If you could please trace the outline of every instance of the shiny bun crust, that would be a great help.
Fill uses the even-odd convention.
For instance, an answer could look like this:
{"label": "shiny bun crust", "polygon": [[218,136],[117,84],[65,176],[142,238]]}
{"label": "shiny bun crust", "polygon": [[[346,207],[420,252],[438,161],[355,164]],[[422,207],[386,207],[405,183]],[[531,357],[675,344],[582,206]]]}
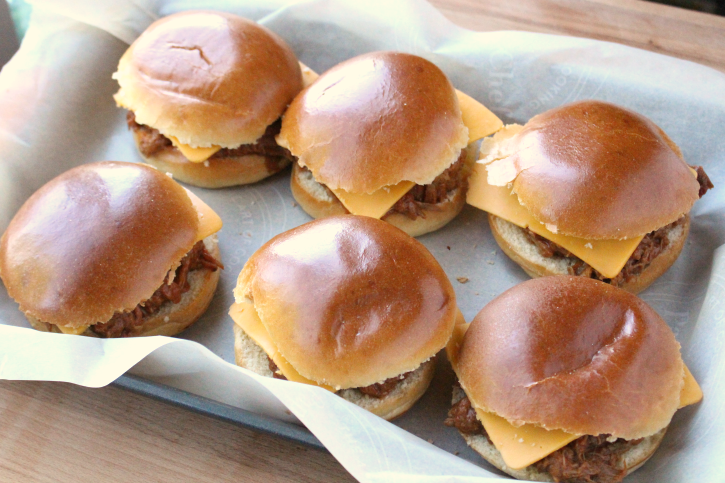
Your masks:
{"label": "shiny bun crust", "polygon": [[[295,162],[292,169],[291,190],[294,198],[307,214],[315,218],[347,214],[348,212],[341,202],[322,185],[315,180],[310,171],[303,170]],[[400,213],[394,213],[383,216],[382,220],[402,230],[409,235],[415,237],[440,229],[458,215],[465,205],[465,189],[457,188],[446,200],[435,205],[435,209],[423,209],[423,215],[412,219]]]}
{"label": "shiny bun crust", "polygon": [[[515,478],[522,480],[533,481],[552,482],[556,481],[550,473],[541,471],[532,465],[519,469],[512,469],[506,465],[500,453],[490,441],[483,435],[463,433],[459,432],[469,446],[495,467]],[[627,468],[627,475],[638,469],[651,457],[659,446],[667,429],[663,429],[653,435],[645,438],[638,444],[630,447],[622,456],[623,468]],[[464,393],[460,388],[455,387],[453,401],[454,403],[461,399]]]}
{"label": "shiny bun crust", "polygon": [[[433,359],[422,364],[403,381],[398,384],[392,392],[382,398],[376,398],[365,394],[354,388],[337,391],[339,396],[369,411],[386,420],[391,420],[405,413],[424,394],[431,382],[435,371],[435,364]],[[269,367],[269,360],[267,354],[238,326],[234,324],[235,344],[235,358],[236,364],[265,377],[274,377]]]}
{"label": "shiny bun crust", "polygon": [[[133,337],[161,335],[166,336],[173,336],[183,331],[195,322],[206,310],[212,301],[220,275],[220,270],[213,271],[207,270],[195,270],[188,273],[188,281],[190,285],[190,290],[182,295],[181,301],[176,304],[169,303],[162,306],[156,314],[145,317],[143,323],[137,332],[129,336]],[[26,314],[28,320],[33,328],[39,331],[61,333],[55,324],[50,326]],[[221,259],[216,235],[213,235],[204,240],[208,252],[217,259]],[[89,328],[82,335],[94,337],[99,337],[94,331]]]}
{"label": "shiny bun crust", "polygon": [[289,103],[302,88],[302,76],[299,64],[292,50],[279,36],[252,21],[228,13],[205,11],[194,11],[175,14],[156,21],[131,45],[121,59],[115,77],[121,88],[114,97],[118,105],[134,112],[138,123],[157,129],[166,137],[175,136],[182,143],[197,147],[209,147],[213,145],[230,148],[253,143],[263,135],[267,127],[280,117]]}
{"label": "shiny bun crust", "polygon": [[[206,188],[220,188],[253,183],[261,180],[279,171],[289,164],[289,160],[280,157],[277,163],[268,163],[265,156],[253,154],[232,157],[212,158],[203,163],[190,162],[178,150],[164,149],[151,156],[144,156],[139,149],[139,154],[145,162],[157,168],[162,172],[171,173],[176,180],[195,186]],[[140,141],[140,135],[134,131],[133,136],[138,148]]]}
{"label": "shiny bun crust", "polygon": [[529,423],[548,429],[559,429],[572,434],[606,434],[629,440],[651,436],[667,426],[679,404],[684,378],[684,366],[674,334],[654,310],[634,295],[601,282],[582,277],[560,276],[529,280],[505,292],[483,308],[472,322],[460,347],[456,370],[462,387],[475,407],[501,416],[514,424]]}
{"label": "shiny bun crust", "polygon": [[561,234],[590,239],[624,239],[642,235],[672,223],[688,212],[698,198],[699,184],[674,143],[650,119],[626,109],[600,101],[581,101],[550,110],[532,118],[512,141],[502,159],[494,160],[489,166],[489,180],[495,178],[494,184],[503,185],[511,182],[521,204],[539,221]]}
{"label": "shiny bun crust", "polygon": [[[502,251],[525,271],[530,276],[534,278],[545,276],[569,274],[569,268],[575,263],[572,258],[554,257],[548,258],[541,255],[536,247],[526,236],[523,229],[501,218],[489,214],[488,219],[492,234]],[[674,264],[684,247],[690,229],[690,217],[685,215],[683,222],[673,227],[667,232],[668,242],[667,248],[656,257],[652,261],[642,272],[618,287],[636,295],[648,287]]]}
{"label": "shiny bun crust", "polygon": [[434,178],[457,160],[461,150],[468,144],[468,130],[464,124],[455,90],[443,72],[431,62],[414,55],[391,52],[374,52],[350,59],[325,72],[293,101],[283,118],[282,127],[276,141],[298,157],[300,165],[309,168],[318,181],[333,189],[342,189],[357,193],[370,193],[406,180],[422,185],[431,183]]}
{"label": "shiny bun crust", "polygon": [[198,216],[185,190],[167,176],[152,167],[134,163],[102,162],[80,166],[65,172],[42,187],[28,199],[15,216],[0,241],[0,275],[10,295],[28,316],[45,322],[72,327],[79,327],[109,320],[115,312],[133,309],[140,301],[148,299],[163,282],[166,275],[195,244],[199,225]]}
{"label": "shiny bun crust", "polygon": [[457,312],[454,291],[443,269],[424,246],[395,227],[376,219],[346,215],[313,221],[276,236],[250,257],[240,274],[234,294],[237,300],[252,299],[261,320],[283,356],[303,377],[341,389],[367,386],[415,369],[438,352],[451,337]]}

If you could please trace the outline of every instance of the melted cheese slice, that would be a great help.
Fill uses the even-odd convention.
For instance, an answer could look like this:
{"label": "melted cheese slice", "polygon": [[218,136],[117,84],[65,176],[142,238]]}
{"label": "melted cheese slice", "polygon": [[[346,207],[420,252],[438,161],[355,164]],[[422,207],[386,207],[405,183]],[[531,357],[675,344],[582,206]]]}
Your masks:
{"label": "melted cheese slice", "polygon": [[64,334],[75,335],[79,335],[85,332],[90,326],[91,325],[87,325],[76,328],[68,327],[57,325],[56,327]]}
{"label": "melted cheese slice", "polygon": [[456,90],[456,92],[461,110],[463,122],[469,130],[469,144],[492,134],[500,130],[503,126],[503,122],[485,106],[463,92]]}
{"label": "melted cheese slice", "polygon": [[416,184],[409,181],[404,181],[392,187],[385,187],[371,194],[349,192],[341,189],[336,189],[332,190],[335,195],[350,213],[379,219],[388,212],[393,205]]}
{"label": "melted cheese slice", "polygon": [[196,241],[201,240],[219,231],[223,225],[222,221],[218,214],[192,192],[187,189],[186,191],[193,205],[197,212],[199,220],[199,226]]}
{"label": "melted cheese slice", "polygon": [[316,382],[306,378],[298,373],[290,363],[282,356],[267,330],[262,323],[252,302],[246,301],[243,303],[236,303],[231,306],[229,314],[236,324],[244,330],[248,336],[252,338],[269,356],[277,366],[281,374],[291,381],[307,384],[319,386],[332,392],[336,392],[334,388]]}
{"label": "melted cheese slice", "polygon": [[490,185],[487,181],[486,166],[478,162],[474,167],[469,183],[469,190],[467,196],[467,203],[521,227],[526,228],[568,250],[608,278],[613,278],[620,272],[644,236],[624,240],[590,240],[557,234],[552,232],[530,215],[527,209],[520,204],[516,195],[512,193],[510,188]]}
{"label": "melted cheese slice", "polygon": [[172,143],[184,156],[189,161],[195,163],[200,163],[205,161],[222,148],[220,146],[216,146],[200,148],[196,148],[186,144],[180,143],[178,139],[174,136],[168,136]]}
{"label": "melted cheese slice", "polygon": [[[534,463],[582,436],[572,434],[559,430],[548,430],[532,424],[525,424],[517,428],[500,416],[475,408],[478,418],[482,423],[492,442],[501,455],[506,465],[513,469],[521,469]],[[684,383],[680,396],[680,408],[700,401],[703,396],[701,389],[687,367],[684,365]],[[456,326],[453,336],[446,349],[449,360],[455,371],[457,365],[457,355],[464,336],[470,324]]]}

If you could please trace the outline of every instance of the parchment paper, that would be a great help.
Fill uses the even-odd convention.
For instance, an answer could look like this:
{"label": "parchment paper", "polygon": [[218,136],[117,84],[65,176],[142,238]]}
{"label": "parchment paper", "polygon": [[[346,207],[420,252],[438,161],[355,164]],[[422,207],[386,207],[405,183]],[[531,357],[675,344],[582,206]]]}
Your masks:
{"label": "parchment paper", "polygon": [[[722,481],[725,476],[723,353],[725,306],[725,249],[715,250],[725,242],[725,197],[721,194],[725,156],[725,75],[696,64],[614,44],[564,37],[517,32],[474,33],[456,27],[423,1],[263,1],[33,0],[34,15],[21,49],[0,74],[0,230],[4,228],[25,199],[49,179],[76,165],[99,160],[141,161],[125,125],[125,113],[116,108],[111,96],[118,87],[110,78],[124,49],[156,18],[185,9],[216,8],[256,19],[290,42],[301,61],[320,72],[352,56],[374,50],[401,50],[424,56],[443,68],[457,87],[485,104],[506,121],[522,123],[539,112],[573,100],[595,98],[618,103],[651,117],[681,148],[690,164],[703,164],[717,188],[694,206],[690,238],[678,262],[641,296],[665,318],[682,344],[683,357],[704,390],[704,402],[677,412],[662,446],[650,462],[627,480],[631,482]],[[455,430],[442,425],[449,405],[453,374],[443,357],[431,389],[411,411],[391,425],[318,388],[258,377],[233,365],[232,320],[226,315],[237,275],[248,256],[271,237],[311,219],[292,202],[287,171],[255,185],[221,190],[192,189],[220,214],[226,224],[219,237],[225,269],[212,306],[203,318],[178,338],[101,340],[32,331],[3,289],[0,293],[0,378],[66,381],[93,387],[106,385],[126,371],[249,410],[286,420],[303,422],[356,478],[362,481],[487,481],[500,475],[468,448]],[[456,220],[440,231],[420,238],[442,265],[453,282],[463,314],[469,321],[488,301],[528,277],[501,253],[489,232],[484,213],[468,206]],[[463,285],[455,280],[464,275],[470,281]]]}

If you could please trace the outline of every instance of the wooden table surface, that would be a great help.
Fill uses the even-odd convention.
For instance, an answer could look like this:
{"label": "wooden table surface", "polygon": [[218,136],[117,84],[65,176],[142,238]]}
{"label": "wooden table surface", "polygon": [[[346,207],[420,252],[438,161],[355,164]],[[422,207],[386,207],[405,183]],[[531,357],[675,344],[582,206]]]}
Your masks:
{"label": "wooden table surface", "polygon": [[[48,481],[57,482],[137,481],[170,482],[192,481],[239,482],[335,482],[356,481],[329,453],[249,430],[140,396],[117,388],[89,389],[61,383],[18,382],[0,381],[0,482]],[[634,0],[518,0],[514,2],[495,0],[433,0],[433,4],[454,22],[469,29],[483,31],[510,29],[563,34],[613,41],[694,61],[725,71],[725,18]]]}

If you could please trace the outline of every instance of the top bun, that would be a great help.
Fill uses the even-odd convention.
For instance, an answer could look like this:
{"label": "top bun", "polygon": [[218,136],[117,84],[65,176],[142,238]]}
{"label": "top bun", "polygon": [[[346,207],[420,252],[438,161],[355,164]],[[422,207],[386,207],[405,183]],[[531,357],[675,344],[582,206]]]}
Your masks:
{"label": "top bun", "polygon": [[137,122],[159,130],[165,136],[174,136],[182,143],[197,147],[210,147],[214,145],[231,148],[253,143],[263,135],[267,127],[279,118],[293,98],[302,88],[301,67],[290,47],[277,35],[256,23],[228,13],[205,11],[191,11],[168,16],[153,23],[129,48],[121,59],[115,76],[121,88],[114,97],[118,105],[133,111]]}
{"label": "top bun", "polygon": [[501,416],[516,426],[527,423],[580,435],[608,434],[629,440],[650,436],[668,425],[680,402],[680,393],[684,383],[684,366],[674,334],[653,309],[632,294],[599,281],[580,277],[558,276],[530,280],[512,288],[485,306],[473,320],[460,347],[456,370],[462,387],[476,407]]}
{"label": "top bun", "polygon": [[259,249],[248,261],[240,274],[234,294],[239,303],[246,297],[252,300],[260,318],[283,357],[304,377],[338,388],[364,387],[413,370],[437,353],[451,337],[457,309],[454,290],[442,268],[422,244],[389,224],[373,218],[344,215],[313,221],[276,236]]}
{"label": "top bun", "polygon": [[622,239],[640,236],[672,223],[688,212],[699,197],[699,185],[677,147],[660,128],[643,116],[612,104],[598,101],[581,101],[547,111],[532,118],[508,145],[502,157],[489,165],[489,182],[500,186],[513,182],[513,190],[532,216],[556,233],[588,239]]}
{"label": "top bun", "polygon": [[197,212],[184,188],[154,168],[140,164],[116,162],[101,162],[81,166],[61,174],[34,193],[18,211],[0,241],[0,273],[10,296],[18,302],[22,311],[40,321],[73,328],[107,321],[117,312],[133,309],[138,303],[151,297],[161,284],[169,271],[176,266],[197,240],[199,221]]}
{"label": "top bun", "polygon": [[456,160],[468,142],[468,128],[464,125],[455,89],[442,71],[432,63],[418,56],[393,52],[375,52],[356,57],[340,64],[327,71],[295,98],[285,115],[277,142],[297,156],[300,165],[309,168],[315,179],[332,189],[340,189],[357,193],[372,193],[383,187],[395,185],[406,180],[421,185],[430,183]]}

